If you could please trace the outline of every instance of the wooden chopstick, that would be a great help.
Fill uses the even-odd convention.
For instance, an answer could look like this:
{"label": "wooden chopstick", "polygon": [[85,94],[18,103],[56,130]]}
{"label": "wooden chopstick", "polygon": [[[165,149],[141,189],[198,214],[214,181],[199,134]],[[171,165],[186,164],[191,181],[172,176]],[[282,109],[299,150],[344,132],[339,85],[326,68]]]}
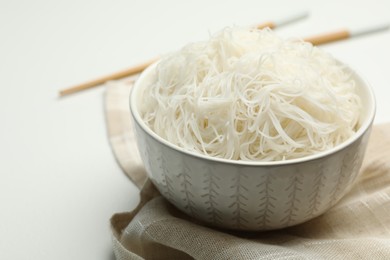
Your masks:
{"label": "wooden chopstick", "polygon": [[389,24],[382,24],[378,25],[370,26],[366,28],[352,29],[348,29],[350,30],[344,29],[340,30],[308,37],[304,38],[304,41],[312,43],[314,45],[319,45],[332,42],[346,39],[350,38],[364,35],[381,31],[390,29],[389,28]]}
{"label": "wooden chopstick", "polygon": [[[381,25],[373,26],[367,28],[355,30],[349,30],[345,29],[337,31],[327,33],[304,38],[303,40],[311,43],[314,45],[319,45],[336,41],[367,34],[381,31],[389,29],[389,24],[385,24]],[[90,81],[67,89],[62,90],[58,93],[60,97],[74,93],[94,87],[102,84],[110,80],[114,80],[126,77],[137,74],[141,72],[153,63],[159,59],[157,58],[122,71],[113,74]],[[261,24],[256,27],[260,29],[267,27],[274,28],[282,23],[277,23],[267,22]]]}
{"label": "wooden chopstick", "polygon": [[100,78],[89,81],[69,88],[60,91],[59,94],[60,97],[75,93],[84,90],[103,84],[108,81],[113,80],[121,79],[122,78],[140,73],[147,67],[159,59],[154,59],[152,60],[151,60],[127,69],[122,71],[117,72],[109,75],[104,76]]}
{"label": "wooden chopstick", "polygon": [[307,37],[303,39],[304,41],[312,43],[314,45],[319,45],[332,42],[335,41],[346,39],[350,37],[350,34],[348,30],[341,30],[339,31],[331,32],[313,36]]}

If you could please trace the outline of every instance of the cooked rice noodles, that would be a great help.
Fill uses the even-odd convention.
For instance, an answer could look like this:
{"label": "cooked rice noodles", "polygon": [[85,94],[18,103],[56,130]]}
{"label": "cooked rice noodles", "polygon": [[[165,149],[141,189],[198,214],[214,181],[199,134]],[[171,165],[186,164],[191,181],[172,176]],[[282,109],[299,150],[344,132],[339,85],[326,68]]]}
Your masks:
{"label": "cooked rice noodles", "polygon": [[156,67],[156,79],[141,91],[142,101],[139,106],[143,120],[155,133],[173,144],[187,150],[218,158],[252,161],[272,161],[294,159],[314,154],[331,148],[343,142],[354,134],[358,125],[360,110],[360,100],[355,89],[355,82],[341,64],[330,55],[320,49],[302,41],[281,39],[270,30],[257,30],[233,27],[225,29],[210,37],[208,41],[188,44],[180,50],[164,57]]}

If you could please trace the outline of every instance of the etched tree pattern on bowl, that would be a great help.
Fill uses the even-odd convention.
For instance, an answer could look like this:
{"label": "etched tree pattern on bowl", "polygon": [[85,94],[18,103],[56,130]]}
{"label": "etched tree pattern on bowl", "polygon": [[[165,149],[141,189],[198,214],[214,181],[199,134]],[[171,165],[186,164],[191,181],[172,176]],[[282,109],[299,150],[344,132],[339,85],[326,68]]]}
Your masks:
{"label": "etched tree pattern on bowl", "polygon": [[299,209],[299,207],[297,207],[297,204],[301,204],[298,192],[302,191],[302,186],[303,182],[302,179],[302,175],[299,170],[299,169],[296,168],[294,172],[289,179],[289,183],[285,189],[285,190],[288,194],[288,199],[286,203],[285,204],[287,208],[284,212],[285,216],[282,218],[282,222],[286,224],[283,225],[288,226],[295,222],[295,217],[296,219]]}
{"label": "etched tree pattern on bowl", "polygon": [[313,171],[314,178],[312,182],[312,189],[309,195],[309,203],[307,213],[307,217],[305,218],[311,218],[315,216],[318,212],[322,211],[322,207],[324,198],[322,196],[322,192],[325,187],[326,178],[326,171],[325,167],[323,163],[319,163],[318,165],[318,169],[314,172]]}
{"label": "etched tree pattern on bowl", "polygon": [[202,189],[204,192],[201,197],[206,199],[205,201],[207,218],[206,221],[219,225],[222,223],[222,218],[221,216],[222,212],[218,208],[218,203],[217,199],[220,195],[220,187],[217,183],[220,181],[220,177],[215,173],[215,167],[206,167],[204,170],[205,172],[203,177],[204,179],[203,183],[204,185]]}
{"label": "etched tree pattern on bowl", "polygon": [[246,228],[249,222],[243,215],[248,214],[248,210],[245,208],[249,205],[246,204],[248,200],[248,188],[242,184],[243,179],[247,179],[249,177],[245,173],[238,169],[236,174],[231,180],[232,184],[230,188],[234,190],[234,193],[230,197],[232,200],[229,206],[232,210],[232,220],[236,228]]}
{"label": "etched tree pattern on bowl", "polygon": [[267,173],[262,176],[262,182],[261,182],[255,186],[259,191],[260,204],[258,204],[257,217],[255,218],[257,222],[256,224],[261,228],[264,229],[271,226],[272,222],[271,219],[274,213],[274,211],[275,207],[274,202],[276,202],[276,198],[271,193],[275,191],[272,187],[272,180],[274,177],[269,173]]}
{"label": "etched tree pattern on bowl", "polygon": [[189,168],[185,159],[183,159],[183,166],[178,176],[181,180],[180,179],[181,188],[180,192],[184,205],[184,211],[196,218],[198,218],[196,203],[194,201],[194,195],[191,191],[192,184],[192,180],[191,176],[192,174],[190,166]]}

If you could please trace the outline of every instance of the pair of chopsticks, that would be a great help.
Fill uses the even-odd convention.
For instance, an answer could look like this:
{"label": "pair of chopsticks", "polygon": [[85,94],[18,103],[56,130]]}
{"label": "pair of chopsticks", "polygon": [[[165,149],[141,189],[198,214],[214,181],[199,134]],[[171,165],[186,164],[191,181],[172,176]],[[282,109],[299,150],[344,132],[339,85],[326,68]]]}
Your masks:
{"label": "pair of chopsticks", "polygon": [[[309,37],[304,38],[303,40],[311,43],[314,45],[319,45],[332,42],[355,37],[377,32],[389,29],[389,24],[381,24],[355,30],[348,29],[344,29],[332,32],[316,35]],[[103,77],[86,82],[60,91],[59,96],[61,97],[98,86],[106,82],[111,80],[115,80],[134,75],[140,73],[149,66],[153,63],[159,59],[156,58],[132,67],[128,69],[111,74]],[[304,18],[308,16],[308,12],[304,12],[291,15],[282,19],[271,21],[256,25],[256,28],[260,29],[267,28],[273,29],[281,26],[286,25]]]}

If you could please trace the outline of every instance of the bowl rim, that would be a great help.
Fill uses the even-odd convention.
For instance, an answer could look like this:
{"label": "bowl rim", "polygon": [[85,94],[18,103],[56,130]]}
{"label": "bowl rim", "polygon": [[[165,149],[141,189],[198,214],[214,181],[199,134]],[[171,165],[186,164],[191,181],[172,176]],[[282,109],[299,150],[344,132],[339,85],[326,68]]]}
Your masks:
{"label": "bowl rim", "polygon": [[287,160],[269,161],[253,161],[237,160],[214,157],[199,153],[186,150],[183,148],[171,143],[158,135],[146,125],[138,112],[137,103],[137,93],[144,80],[150,75],[157,66],[160,60],[158,60],[146,68],[141,74],[132,87],[129,98],[130,112],[136,124],[148,135],[159,143],[168,147],[180,153],[193,157],[213,162],[243,166],[278,166],[289,165],[312,161],[323,158],[340,151],[351,145],[360,138],[369,130],[374,121],[376,110],[376,98],[372,87],[364,77],[348,64],[339,61],[346,69],[350,71],[354,78],[363,83],[363,88],[365,88],[369,94],[367,98],[369,104],[371,104],[369,113],[355,134],[343,142],[330,149],[306,156]]}

